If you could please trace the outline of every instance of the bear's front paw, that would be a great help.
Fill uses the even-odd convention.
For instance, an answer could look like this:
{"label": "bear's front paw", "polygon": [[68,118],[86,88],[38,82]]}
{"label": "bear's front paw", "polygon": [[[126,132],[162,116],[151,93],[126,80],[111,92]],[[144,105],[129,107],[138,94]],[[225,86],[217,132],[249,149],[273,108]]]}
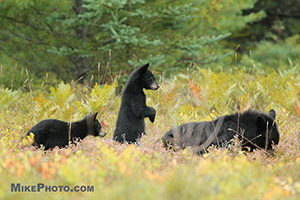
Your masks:
{"label": "bear's front paw", "polygon": [[156,111],[155,109],[151,107],[147,107],[147,110],[148,112],[146,116],[150,118],[148,119],[153,123],[155,121]]}
{"label": "bear's front paw", "polygon": [[154,123],[155,119],[155,115],[150,117],[149,118],[152,123]]}

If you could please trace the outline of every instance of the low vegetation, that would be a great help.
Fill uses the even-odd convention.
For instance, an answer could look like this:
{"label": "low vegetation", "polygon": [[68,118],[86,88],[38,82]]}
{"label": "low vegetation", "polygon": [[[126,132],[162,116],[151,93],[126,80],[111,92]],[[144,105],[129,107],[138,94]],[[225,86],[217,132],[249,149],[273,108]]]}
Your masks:
{"label": "low vegetation", "polygon": [[[119,144],[112,140],[113,133],[121,100],[120,95],[116,95],[118,80],[112,80],[110,84],[100,85],[96,84],[92,87],[77,85],[73,83],[61,83],[54,87],[43,86],[38,90],[30,90],[30,82],[16,90],[0,88],[0,175],[0,199],[26,198],[37,199],[56,199],[60,198],[77,199],[198,199],[297,199],[300,195],[300,142],[299,138],[300,94],[300,77],[297,67],[276,73],[275,72],[265,75],[242,70],[235,70],[217,73],[194,66],[184,73],[165,79],[156,74],[161,86],[157,91],[147,91],[147,104],[157,110],[156,120],[153,124],[146,120],[146,135],[142,137],[139,145]],[[191,149],[176,152],[163,149],[161,144],[156,142],[168,129],[186,122],[195,121],[210,120],[222,115],[254,109],[266,112],[273,108],[277,113],[277,121],[281,135],[279,145],[275,147],[275,155],[270,157],[262,149],[251,153],[240,152],[240,141],[234,140],[228,149],[210,147],[210,153],[203,156],[193,156]],[[30,146],[31,139],[25,139],[26,132],[41,119],[54,118],[66,121],[77,121],[90,112],[99,112],[98,118],[108,135],[104,138],[96,137],[88,137],[77,145],[62,149],[56,148],[52,151],[37,150]],[[45,191],[45,187],[39,192],[32,188],[22,192],[22,186],[37,186],[38,184],[58,187],[57,191]],[[60,192],[59,186],[72,188],[76,186],[83,187],[81,192],[67,192],[63,188]],[[20,192],[11,191],[12,184],[21,183]],[[25,93],[24,86],[30,91]],[[88,187],[93,191],[83,190]]]}

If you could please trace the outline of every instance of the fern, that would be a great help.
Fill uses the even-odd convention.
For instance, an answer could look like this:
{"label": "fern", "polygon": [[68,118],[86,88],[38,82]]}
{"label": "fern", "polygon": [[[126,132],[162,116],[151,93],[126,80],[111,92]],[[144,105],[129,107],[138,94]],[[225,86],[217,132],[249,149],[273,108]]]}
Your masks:
{"label": "fern", "polygon": [[76,101],[75,104],[77,108],[78,108],[80,112],[84,112],[86,113],[90,111],[97,112],[100,114],[105,113],[103,112],[107,111],[107,107],[114,96],[115,94],[115,90],[117,86],[117,82],[116,80],[110,85],[106,84],[103,86],[101,86],[96,83],[89,95],[86,95],[86,100]]}
{"label": "fern", "polygon": [[12,108],[12,106],[16,105],[21,99],[19,90],[13,90],[6,88],[0,88],[0,108],[1,106],[3,110],[4,109]]}

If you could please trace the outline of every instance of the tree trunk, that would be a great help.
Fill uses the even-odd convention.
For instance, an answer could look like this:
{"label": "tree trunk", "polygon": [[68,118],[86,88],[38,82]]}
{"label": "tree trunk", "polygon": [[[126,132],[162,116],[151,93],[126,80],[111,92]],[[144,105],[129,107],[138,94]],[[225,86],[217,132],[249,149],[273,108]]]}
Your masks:
{"label": "tree trunk", "polygon": [[[76,55],[76,56],[74,59],[76,63],[75,70],[75,76],[76,80],[79,80],[79,83],[83,83],[84,81],[88,80],[88,73],[90,68],[89,66],[89,62],[88,58],[84,57],[80,55]],[[76,36],[78,41],[81,41],[81,49],[85,50],[85,45],[87,37],[87,35],[86,26],[82,24],[82,25],[75,28],[75,30]],[[84,7],[82,7],[83,3],[83,0],[74,0],[74,4],[73,5],[76,16],[84,12]]]}

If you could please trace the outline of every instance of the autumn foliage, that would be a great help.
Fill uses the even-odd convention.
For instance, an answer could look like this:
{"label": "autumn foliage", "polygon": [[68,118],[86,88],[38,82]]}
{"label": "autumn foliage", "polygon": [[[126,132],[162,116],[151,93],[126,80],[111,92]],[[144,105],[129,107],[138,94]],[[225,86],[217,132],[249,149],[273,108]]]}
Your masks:
{"label": "autumn foliage", "polygon": [[[60,198],[75,199],[227,199],[297,199],[300,195],[300,166],[299,113],[300,85],[299,74],[295,68],[282,72],[263,75],[242,71],[236,71],[215,73],[209,70],[204,70],[196,66],[188,71],[194,73],[179,74],[169,79],[162,78],[159,91],[147,91],[147,104],[157,109],[157,117],[154,124],[146,121],[147,135],[143,136],[139,145],[119,144],[112,140],[113,133],[121,100],[116,91],[118,81],[103,85],[96,84],[93,88],[67,83],[61,83],[56,86],[28,92],[4,88],[0,88],[0,175],[0,199],[20,199],[25,197],[29,199],[56,199]],[[251,153],[240,152],[240,141],[234,140],[228,149],[210,147],[210,153],[202,156],[193,156],[191,149],[175,152],[164,149],[160,143],[155,143],[166,131],[175,126],[192,121],[210,120],[222,115],[254,109],[266,112],[272,108],[276,110],[278,127],[281,134],[279,145],[275,147],[275,155],[271,158],[262,149]],[[55,148],[54,150],[45,152],[41,149],[35,149],[29,145],[33,138],[26,138],[25,133],[41,119],[54,118],[66,121],[76,121],[90,112],[99,112],[98,118],[108,135],[104,138],[87,137],[82,142],[64,149]],[[94,186],[94,192],[11,192],[11,183],[20,183],[26,185],[34,185],[41,183],[46,185],[81,186]]]}

